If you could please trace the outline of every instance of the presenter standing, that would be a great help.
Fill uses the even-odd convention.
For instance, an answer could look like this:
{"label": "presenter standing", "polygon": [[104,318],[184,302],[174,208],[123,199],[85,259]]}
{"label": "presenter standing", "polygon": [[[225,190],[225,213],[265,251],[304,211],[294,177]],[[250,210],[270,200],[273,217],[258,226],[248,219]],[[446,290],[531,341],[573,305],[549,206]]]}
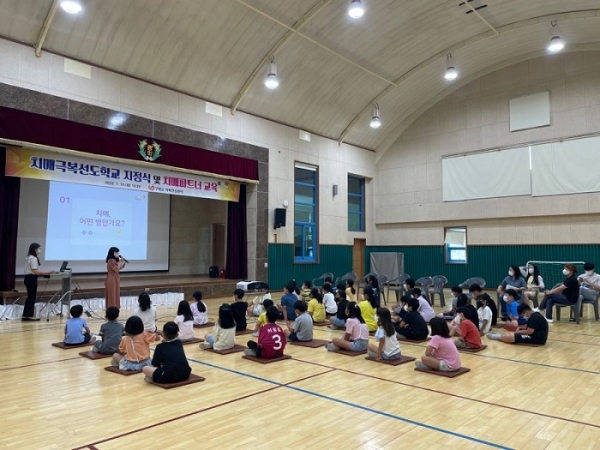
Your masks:
{"label": "presenter standing", "polygon": [[111,247],[108,252],[106,260],[107,266],[107,276],[105,284],[105,300],[106,298],[105,307],[106,308],[113,306],[120,308],[120,277],[119,273],[126,264],[125,260],[119,255],[119,249],[115,247]]}
{"label": "presenter standing", "polygon": [[39,319],[35,318],[35,305],[37,297],[38,275],[50,275],[55,271],[42,271],[38,268],[41,264],[39,260],[39,255],[41,252],[41,246],[37,243],[32,243],[29,247],[28,253],[26,259],[24,274],[25,274],[24,281],[27,292],[27,298],[24,307],[22,319],[24,321],[34,321]]}

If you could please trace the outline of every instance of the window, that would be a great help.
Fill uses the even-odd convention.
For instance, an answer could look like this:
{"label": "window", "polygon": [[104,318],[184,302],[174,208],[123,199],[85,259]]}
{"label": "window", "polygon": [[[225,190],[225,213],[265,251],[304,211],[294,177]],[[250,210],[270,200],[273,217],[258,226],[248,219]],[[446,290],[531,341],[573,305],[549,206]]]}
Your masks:
{"label": "window", "polygon": [[317,168],[312,166],[305,165],[296,163],[295,168],[294,191],[294,262],[313,262],[317,261],[317,221],[318,175]]}
{"label": "window", "polygon": [[364,193],[365,179],[356,176],[348,175],[348,231],[365,231],[364,208]]}
{"label": "window", "polygon": [[445,240],[444,244],[445,248],[445,262],[448,264],[467,264],[467,248],[466,227],[454,227],[452,228],[445,228]]}

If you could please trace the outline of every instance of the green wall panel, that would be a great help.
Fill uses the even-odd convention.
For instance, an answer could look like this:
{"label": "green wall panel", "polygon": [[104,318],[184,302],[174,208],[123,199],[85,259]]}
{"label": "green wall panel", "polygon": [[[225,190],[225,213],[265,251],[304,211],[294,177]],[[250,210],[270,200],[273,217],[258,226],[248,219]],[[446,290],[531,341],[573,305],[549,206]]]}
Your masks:
{"label": "green wall panel", "polygon": [[352,270],[352,246],[334,245],[319,245],[319,263],[294,263],[293,256],[293,244],[269,244],[268,249],[268,282],[271,289],[276,290],[282,289],[289,280],[294,279],[300,284],[306,280],[311,280],[320,276],[326,272],[332,272],[336,277],[341,276],[347,272]]}
{"label": "green wall panel", "polygon": [[[524,265],[528,260],[547,261],[592,261],[600,268],[600,245],[525,245],[503,246],[479,246],[469,245],[468,250],[468,264],[444,264],[443,246],[367,246],[365,253],[365,264],[366,272],[370,272],[370,252],[404,252],[405,271],[416,279],[423,276],[445,275],[449,280],[449,284],[459,284],[471,277],[481,277],[485,279],[488,287],[495,288],[507,274],[508,266],[513,264]],[[319,264],[293,264],[293,244],[269,244],[268,253],[268,283],[273,290],[280,290],[289,280],[294,279],[300,283],[305,280],[311,280],[327,272],[333,272],[336,277],[352,270],[352,246],[332,245],[320,245]],[[557,282],[554,280],[548,280],[546,275],[547,284]]]}
{"label": "green wall panel", "polygon": [[405,272],[409,274],[416,279],[423,276],[445,275],[451,284],[459,284],[471,277],[481,277],[485,279],[487,287],[496,287],[507,274],[509,264],[523,266],[527,261],[592,261],[600,268],[600,245],[526,245],[504,246],[479,246],[469,245],[468,250],[468,264],[444,264],[444,246],[370,246],[366,247],[365,266],[370,272],[370,252],[404,252],[404,260]]}

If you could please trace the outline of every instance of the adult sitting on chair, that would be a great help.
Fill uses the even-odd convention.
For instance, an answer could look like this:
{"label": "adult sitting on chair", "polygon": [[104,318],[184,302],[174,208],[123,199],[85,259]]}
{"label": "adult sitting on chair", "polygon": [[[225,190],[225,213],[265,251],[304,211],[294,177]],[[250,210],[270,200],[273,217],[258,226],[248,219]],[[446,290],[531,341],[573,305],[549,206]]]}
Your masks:
{"label": "adult sitting on chair", "polygon": [[[545,291],[544,297],[539,309],[546,309],[546,319],[549,323],[553,323],[552,316],[553,306],[557,304],[570,306],[578,302],[579,294],[579,283],[576,278],[577,270],[573,264],[565,264],[564,268],[562,272],[566,278],[563,283],[550,290]],[[535,307],[534,311],[539,310]]]}
{"label": "adult sitting on chair", "polygon": [[585,300],[595,301],[595,300],[598,295],[598,291],[600,291],[600,274],[595,273],[595,268],[594,264],[588,262],[583,265],[585,273],[578,277],[578,282],[581,284],[580,289],[581,294]]}

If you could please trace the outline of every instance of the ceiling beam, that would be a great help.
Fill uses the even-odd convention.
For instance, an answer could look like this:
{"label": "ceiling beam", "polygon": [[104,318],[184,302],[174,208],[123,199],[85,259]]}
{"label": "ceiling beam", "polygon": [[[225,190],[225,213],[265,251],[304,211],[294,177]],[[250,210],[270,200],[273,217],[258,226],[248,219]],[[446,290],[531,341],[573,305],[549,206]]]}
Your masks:
{"label": "ceiling beam", "polygon": [[46,16],[44,23],[41,28],[37,38],[34,46],[35,52],[36,57],[41,57],[42,47],[45,41],[46,37],[59,6],[59,0],[54,0]]}
{"label": "ceiling beam", "polygon": [[[440,59],[445,58],[448,53],[453,53],[463,48],[467,47],[485,39],[496,36],[493,31],[487,31],[471,37],[443,50],[421,62],[396,79],[393,86],[389,86],[384,89],[363,108],[352,120],[340,135],[338,139],[338,144],[341,145],[345,140],[348,135],[364,114],[371,110],[374,104],[379,102],[404,81],[411,77]],[[534,25],[548,21],[559,20],[563,21],[567,20],[582,19],[600,17],[600,9],[589,9],[553,14],[544,15],[511,23],[497,28],[495,31],[500,34],[516,29]]]}
{"label": "ceiling beam", "polygon": [[496,36],[499,36],[499,32],[470,4],[469,0],[465,0],[465,3],[478,18],[495,33]]}
{"label": "ceiling beam", "polygon": [[230,107],[231,114],[234,114],[246,93],[257,78],[268,62],[289,40],[296,33],[325,6],[332,0],[322,0],[316,4],[290,28],[254,7],[241,0],[236,0],[241,4],[269,19],[273,20],[289,29],[261,60],[244,84],[236,96]]}

